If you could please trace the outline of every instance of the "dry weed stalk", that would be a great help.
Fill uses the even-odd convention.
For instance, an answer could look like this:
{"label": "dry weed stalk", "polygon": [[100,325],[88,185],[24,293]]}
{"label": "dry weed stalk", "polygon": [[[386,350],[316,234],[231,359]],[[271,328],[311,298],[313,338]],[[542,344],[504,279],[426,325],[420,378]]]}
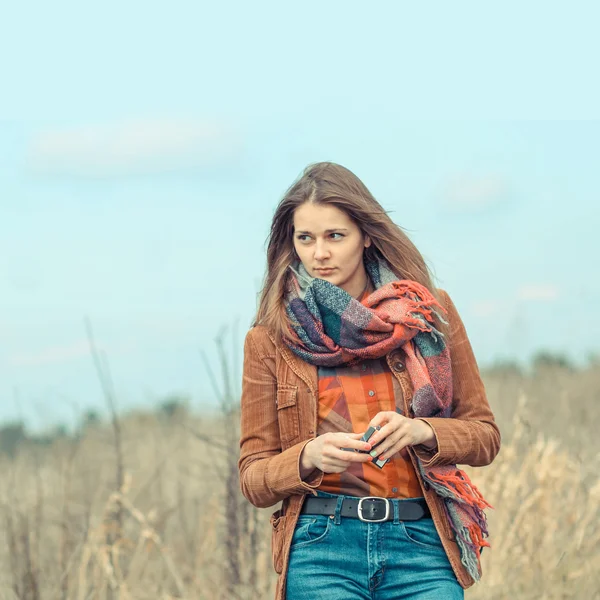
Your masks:
{"label": "dry weed stalk", "polygon": [[473,480],[495,507],[489,514],[492,548],[483,552],[484,578],[469,593],[470,598],[548,598],[596,598],[600,592],[600,479],[590,488],[585,484],[582,465],[561,448],[558,441],[539,435],[524,454],[518,450],[523,447],[525,428],[522,417],[527,403],[523,395],[513,420],[512,437],[504,446],[494,464],[482,470],[466,468]]}
{"label": "dry weed stalk", "polygon": [[[214,392],[224,402],[218,415],[200,418],[187,412],[181,420],[166,420],[150,413],[119,416],[118,435],[113,425],[89,430],[79,442],[58,442],[41,452],[25,447],[14,457],[0,457],[0,538],[8,542],[0,547],[0,600],[62,600],[184,600],[263,599],[273,597],[275,574],[271,565],[269,515],[276,507],[255,510],[240,494],[237,479],[239,389],[224,383]],[[466,469],[496,510],[489,511],[492,548],[483,552],[484,580],[466,592],[466,598],[493,600],[555,600],[567,598],[591,600],[600,597],[600,493],[598,451],[589,448],[597,432],[596,416],[589,406],[589,396],[600,384],[600,368],[576,378],[562,372],[553,381],[529,382],[517,408],[512,401],[523,381],[504,378],[499,387],[490,386],[490,401],[498,415],[504,443],[496,462],[483,469]],[[225,379],[233,380],[232,360],[221,344],[218,356]],[[556,412],[566,421],[562,438],[552,404],[541,411],[545,394],[552,392],[557,403]],[[591,392],[586,394],[578,382],[583,379]],[[228,577],[234,572],[237,585]]]}
{"label": "dry weed stalk", "polygon": [[[91,531],[83,550],[79,571],[78,589],[78,600],[84,600],[92,592],[98,588],[104,588],[108,585],[117,595],[120,600],[136,598],[138,593],[145,588],[142,578],[145,563],[152,549],[156,549],[176,590],[177,598],[185,598],[185,585],[169,550],[152,524],[152,515],[147,516],[133,504],[127,495],[132,480],[125,472],[123,489],[110,495],[105,507],[103,523]],[[109,545],[106,541],[105,523],[108,516],[114,515],[118,504],[121,508],[123,516],[129,515],[137,525],[137,539],[121,537]],[[90,571],[94,576],[91,581],[89,577]]]}

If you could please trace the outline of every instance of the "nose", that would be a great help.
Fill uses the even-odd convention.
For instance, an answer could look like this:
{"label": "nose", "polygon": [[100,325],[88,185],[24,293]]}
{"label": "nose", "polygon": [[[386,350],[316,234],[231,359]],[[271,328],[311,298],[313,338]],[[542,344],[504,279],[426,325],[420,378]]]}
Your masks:
{"label": "nose", "polygon": [[319,261],[327,259],[331,255],[324,240],[317,239],[315,246],[315,252],[314,256],[315,260]]}

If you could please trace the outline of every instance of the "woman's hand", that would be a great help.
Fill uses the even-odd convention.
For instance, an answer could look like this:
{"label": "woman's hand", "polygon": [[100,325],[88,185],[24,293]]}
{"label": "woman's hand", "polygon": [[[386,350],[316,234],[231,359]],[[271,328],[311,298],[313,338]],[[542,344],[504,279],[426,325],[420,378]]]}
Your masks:
{"label": "woman's hand", "polygon": [[381,426],[381,430],[375,431],[368,441],[375,447],[373,451],[377,453],[378,458],[383,459],[390,458],[399,451],[407,459],[405,447],[422,444],[430,450],[437,446],[435,434],[431,426],[426,421],[408,418],[393,411],[381,411],[370,421],[370,426]]}
{"label": "woman's hand", "polygon": [[362,463],[371,461],[369,454],[364,454],[348,450],[342,450],[342,448],[349,448],[370,451],[373,447],[371,443],[360,442],[364,432],[358,433],[328,432],[318,436],[312,440],[304,447],[300,457],[301,465],[301,471],[307,473],[317,468],[326,473],[339,473],[344,471],[354,462]]}

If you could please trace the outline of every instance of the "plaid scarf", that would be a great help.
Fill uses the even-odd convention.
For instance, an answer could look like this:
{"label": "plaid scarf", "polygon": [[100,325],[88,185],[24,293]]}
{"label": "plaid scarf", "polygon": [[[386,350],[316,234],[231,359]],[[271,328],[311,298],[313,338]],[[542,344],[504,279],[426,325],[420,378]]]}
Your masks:
{"label": "plaid scarf", "polygon": [[[411,280],[399,280],[385,260],[379,258],[375,260],[365,260],[365,268],[375,288],[374,292],[360,302],[339,287],[325,280],[311,277],[299,261],[292,265],[285,298],[286,310],[291,322],[291,333],[295,339],[285,341],[292,351],[309,364],[328,367],[354,364],[363,359],[380,358],[401,345],[406,353],[406,367],[414,388],[412,406],[415,417],[451,417],[452,397],[452,372],[449,350],[442,333],[434,327],[433,313],[446,324],[436,307],[446,312],[425,286]],[[488,536],[485,508],[491,508],[465,473],[454,465],[424,467],[419,457],[415,454],[421,476],[443,500],[444,509],[455,535],[461,554],[461,561],[476,582],[481,576],[480,553],[482,546],[491,546],[484,538]]]}

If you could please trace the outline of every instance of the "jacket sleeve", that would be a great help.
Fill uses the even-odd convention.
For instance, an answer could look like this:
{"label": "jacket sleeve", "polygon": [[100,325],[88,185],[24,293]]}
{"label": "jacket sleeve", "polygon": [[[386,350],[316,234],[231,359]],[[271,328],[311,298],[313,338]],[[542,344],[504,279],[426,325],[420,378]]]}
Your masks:
{"label": "jacket sleeve", "polygon": [[453,302],[444,290],[440,290],[448,311],[447,319],[449,323],[449,347],[453,378],[453,409],[451,418],[419,418],[427,423],[433,428],[438,445],[430,452],[422,446],[413,446],[415,453],[422,459],[423,465],[428,467],[437,465],[462,464],[473,466],[485,466],[492,462],[500,449],[501,435],[488,402],[485,390],[469,339],[464,325]]}
{"label": "jacket sleeve", "polygon": [[255,342],[256,328],[249,331],[245,338],[241,404],[241,420],[240,457],[238,463],[241,490],[243,494],[253,505],[263,508],[268,507],[293,494],[315,493],[314,489],[319,486],[323,477],[323,472],[316,469],[303,481],[300,476],[300,456],[304,447],[311,439],[304,440],[282,451],[277,413],[277,384],[275,370],[275,348],[272,353],[259,352],[260,345]]}

